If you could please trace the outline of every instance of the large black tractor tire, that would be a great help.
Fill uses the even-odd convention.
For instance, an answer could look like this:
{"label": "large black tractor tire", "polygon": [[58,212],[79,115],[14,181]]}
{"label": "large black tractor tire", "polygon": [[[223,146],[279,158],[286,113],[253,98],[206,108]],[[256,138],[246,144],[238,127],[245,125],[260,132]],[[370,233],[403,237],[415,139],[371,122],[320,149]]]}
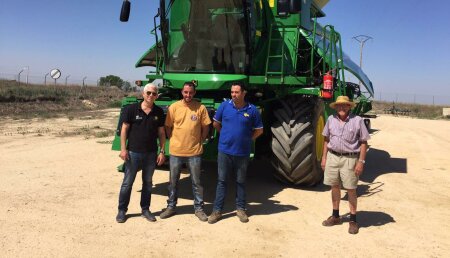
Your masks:
{"label": "large black tractor tire", "polygon": [[271,144],[272,152],[272,158],[271,162],[275,169],[275,177],[284,182],[296,185],[312,186],[320,182],[323,177],[323,172],[320,165],[324,140],[322,133],[324,125],[324,104],[322,100],[315,97],[307,96],[291,96],[280,101],[279,106],[274,108],[274,121],[271,126],[272,138]]}

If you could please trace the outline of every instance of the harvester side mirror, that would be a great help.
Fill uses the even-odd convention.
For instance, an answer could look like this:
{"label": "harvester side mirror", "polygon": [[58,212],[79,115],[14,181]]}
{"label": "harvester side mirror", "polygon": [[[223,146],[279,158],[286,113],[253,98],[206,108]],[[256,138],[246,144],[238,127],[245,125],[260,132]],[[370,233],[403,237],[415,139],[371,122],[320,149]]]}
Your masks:
{"label": "harvester side mirror", "polygon": [[123,22],[127,22],[129,20],[130,8],[131,3],[127,0],[124,0],[122,5],[120,17],[120,21]]}

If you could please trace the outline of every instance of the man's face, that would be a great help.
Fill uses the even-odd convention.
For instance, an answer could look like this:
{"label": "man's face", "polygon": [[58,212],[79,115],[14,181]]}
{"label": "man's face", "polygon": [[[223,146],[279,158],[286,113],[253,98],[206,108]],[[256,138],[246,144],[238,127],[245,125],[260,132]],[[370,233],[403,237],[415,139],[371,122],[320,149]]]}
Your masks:
{"label": "man's face", "polygon": [[346,116],[349,112],[351,108],[351,106],[347,104],[337,104],[335,107],[336,110],[339,116]]}
{"label": "man's face", "polygon": [[149,87],[147,90],[143,91],[142,96],[143,94],[143,99],[146,101],[153,101],[157,98],[158,94],[157,90],[153,87]]}
{"label": "man's face", "polygon": [[183,97],[184,101],[188,103],[192,101],[193,97],[194,97],[196,92],[194,88],[189,86],[185,85],[182,90],[181,92]]}
{"label": "man's face", "polygon": [[231,88],[231,96],[233,101],[236,102],[240,103],[244,101],[245,93],[240,86],[235,86],[234,84]]}

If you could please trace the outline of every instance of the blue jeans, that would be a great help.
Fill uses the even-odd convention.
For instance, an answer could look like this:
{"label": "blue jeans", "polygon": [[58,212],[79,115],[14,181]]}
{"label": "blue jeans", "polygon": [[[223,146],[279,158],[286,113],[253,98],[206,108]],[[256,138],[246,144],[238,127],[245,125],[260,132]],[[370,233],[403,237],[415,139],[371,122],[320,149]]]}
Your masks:
{"label": "blue jeans", "polygon": [[189,170],[192,184],[192,188],[194,199],[194,207],[195,211],[203,210],[204,201],[203,200],[203,188],[201,185],[200,177],[201,171],[201,155],[198,156],[186,157],[175,156],[171,155],[170,158],[170,180],[168,190],[169,191],[168,196],[169,197],[167,202],[169,208],[175,208],[177,204],[178,194],[178,185],[180,177],[181,169],[182,164],[185,163]]}
{"label": "blue jeans", "polygon": [[156,162],[156,152],[139,153],[135,152],[129,151],[129,159],[125,161],[125,169],[124,178],[121,187],[119,197],[119,204],[118,209],[120,210],[127,211],[130,199],[133,184],[135,180],[137,172],[142,169],[142,182],[141,199],[140,203],[142,210],[149,210],[151,198],[152,184],[152,179],[155,168]]}
{"label": "blue jeans", "polygon": [[219,151],[218,156],[218,179],[216,191],[216,198],[215,198],[213,210],[219,212],[223,209],[227,188],[227,184],[228,178],[231,173],[236,173],[236,209],[246,210],[246,198],[245,185],[247,169],[249,161],[249,156],[238,156],[230,155],[223,153]]}

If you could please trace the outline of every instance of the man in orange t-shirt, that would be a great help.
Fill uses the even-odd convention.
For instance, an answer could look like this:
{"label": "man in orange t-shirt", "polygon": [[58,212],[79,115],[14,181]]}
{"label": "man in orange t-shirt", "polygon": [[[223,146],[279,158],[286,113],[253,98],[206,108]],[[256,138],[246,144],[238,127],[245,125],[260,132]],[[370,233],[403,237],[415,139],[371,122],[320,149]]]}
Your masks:
{"label": "man in orange t-shirt", "polygon": [[196,92],[195,85],[191,82],[186,82],[181,91],[183,99],[172,104],[168,109],[165,124],[167,134],[170,140],[169,146],[170,156],[170,176],[168,200],[168,206],[160,215],[161,220],[167,218],[176,213],[175,209],[177,202],[178,185],[182,164],[185,163],[190,171],[194,198],[194,205],[195,215],[202,221],[207,221],[207,217],[203,209],[203,188],[200,181],[201,161],[201,156],[203,152],[203,144],[208,134],[211,121],[205,106],[193,99]]}

